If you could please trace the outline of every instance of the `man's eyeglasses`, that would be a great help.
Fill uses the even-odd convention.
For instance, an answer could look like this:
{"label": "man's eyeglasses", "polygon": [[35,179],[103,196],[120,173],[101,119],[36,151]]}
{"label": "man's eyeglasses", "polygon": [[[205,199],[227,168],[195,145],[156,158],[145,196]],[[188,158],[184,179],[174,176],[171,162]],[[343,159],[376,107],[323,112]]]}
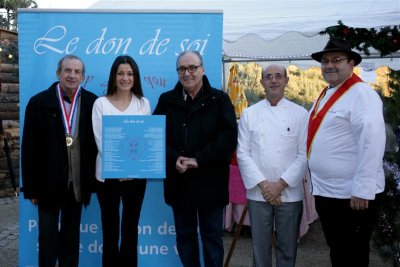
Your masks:
{"label": "man's eyeglasses", "polygon": [[269,81],[273,80],[275,78],[276,80],[280,80],[286,78],[284,74],[278,73],[277,74],[273,75],[275,74],[269,74],[265,75],[263,79]]}
{"label": "man's eyeglasses", "polygon": [[190,73],[192,73],[196,72],[198,68],[202,66],[202,64],[201,64],[197,66],[196,65],[182,66],[181,66],[176,69],[179,74],[183,74],[187,71],[186,70]]}
{"label": "man's eyeglasses", "polygon": [[328,65],[330,62],[335,65],[335,64],[339,64],[342,61],[348,59],[347,57],[343,58],[335,57],[331,59],[330,60],[326,58],[321,59],[321,64],[324,65]]}

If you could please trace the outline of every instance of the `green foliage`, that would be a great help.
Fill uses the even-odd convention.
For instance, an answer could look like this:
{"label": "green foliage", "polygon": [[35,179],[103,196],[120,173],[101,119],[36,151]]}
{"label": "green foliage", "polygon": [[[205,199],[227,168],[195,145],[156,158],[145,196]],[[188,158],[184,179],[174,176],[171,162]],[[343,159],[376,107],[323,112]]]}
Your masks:
{"label": "green foliage", "polygon": [[[294,66],[289,66],[287,69],[289,78],[289,82],[285,90],[285,97],[290,100],[301,105],[307,109],[311,108],[313,102],[318,96],[320,92],[326,85],[326,83],[323,79],[319,68],[311,68],[307,70],[302,70]],[[264,90],[260,82],[262,67],[255,63],[249,63],[245,65],[239,63],[235,63],[238,67],[238,73],[240,85],[244,90],[246,98],[250,106],[266,96],[265,95]]]}
{"label": "green foliage", "polygon": [[378,252],[383,259],[392,263],[393,267],[400,267],[400,204],[399,206],[400,198],[400,181],[399,160],[399,153],[391,151],[386,153],[384,167],[386,179],[385,191],[382,195],[376,228],[373,234],[373,243]]}
{"label": "green foliage", "polygon": [[36,8],[38,7],[37,3],[33,0],[0,0],[0,28],[13,31],[17,31],[18,27],[17,28],[18,22],[17,9],[20,8]]}
{"label": "green foliage", "polygon": [[292,66],[289,66],[288,69],[289,82],[285,90],[285,97],[290,100],[304,107],[308,110],[311,108],[313,102],[318,96],[321,91],[326,85],[326,83],[323,79],[319,68],[313,68],[306,70],[302,71],[296,67]]}
{"label": "green foliage", "polygon": [[[0,0],[0,28],[11,31],[18,31],[18,21],[17,8],[37,8],[37,3],[33,0]],[[5,38],[0,40],[0,62],[5,63],[11,64],[18,63],[18,50],[17,39],[13,40],[12,38]]]}
{"label": "green foliage", "polygon": [[13,64],[18,63],[18,47],[17,40],[15,39],[0,39],[0,62],[9,64]]}
{"label": "green foliage", "polygon": [[248,106],[250,106],[256,103],[261,99],[260,95],[257,90],[251,89],[247,89],[249,90],[244,90],[246,98],[248,102]]}
{"label": "green foliage", "polygon": [[398,127],[400,120],[400,71],[389,70],[389,86],[390,94],[387,98],[386,96],[383,100],[384,102],[384,108],[385,118],[386,122],[390,124],[394,130]]}
{"label": "green foliage", "polygon": [[400,34],[399,29],[400,25],[385,26],[378,28],[372,28],[368,29],[364,28],[355,28],[344,25],[339,19],[337,26],[328,27],[325,31],[320,31],[320,35],[327,34],[331,37],[336,37],[347,40],[351,45],[354,49],[355,48],[360,51],[363,51],[366,55],[370,55],[369,47],[372,47],[381,52],[381,56],[388,55],[397,51],[400,50]]}

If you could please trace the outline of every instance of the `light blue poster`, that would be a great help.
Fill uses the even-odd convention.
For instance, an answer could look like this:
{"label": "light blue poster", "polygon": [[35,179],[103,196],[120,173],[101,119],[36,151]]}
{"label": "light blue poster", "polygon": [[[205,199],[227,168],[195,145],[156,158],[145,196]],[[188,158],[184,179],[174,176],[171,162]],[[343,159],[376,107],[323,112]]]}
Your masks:
{"label": "light blue poster", "polygon": [[103,152],[102,175],[103,178],[151,178],[156,179],[165,178],[165,160],[166,156],[165,145],[165,115],[159,115],[147,116],[141,115],[134,116],[103,116],[102,121],[102,154]]}
{"label": "light blue poster", "polygon": [[[198,50],[202,55],[206,74],[214,88],[222,88],[222,11],[174,11],[176,12],[117,10],[112,11],[25,9],[18,9],[19,43],[20,112],[21,136],[23,127],[25,108],[30,97],[46,89],[57,80],[56,72],[58,60],[66,54],[73,54],[78,56],[84,61],[86,69],[85,80],[81,85],[86,89],[100,96],[105,93],[112,63],[117,56],[127,54],[133,57],[139,66],[144,94],[154,110],[160,94],[173,88],[179,79],[176,70],[176,58],[184,50]],[[149,179],[138,228],[139,238],[138,252],[139,256],[139,266],[144,267],[149,266],[177,267],[181,266],[177,253],[175,241],[175,231],[171,208],[164,203],[162,179]],[[83,209],[81,227],[80,266],[86,267],[101,266],[102,241],[100,213],[97,197],[93,193],[90,205]],[[24,200],[22,191],[20,199],[20,208],[19,267],[37,267],[37,245],[38,229],[37,208],[28,200]],[[20,183],[23,189],[21,178]]]}

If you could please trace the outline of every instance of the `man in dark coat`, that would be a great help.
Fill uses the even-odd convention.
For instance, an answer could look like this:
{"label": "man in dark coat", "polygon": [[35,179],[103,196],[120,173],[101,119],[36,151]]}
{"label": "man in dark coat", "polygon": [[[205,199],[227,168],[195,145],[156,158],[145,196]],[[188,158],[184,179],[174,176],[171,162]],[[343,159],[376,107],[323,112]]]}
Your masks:
{"label": "man in dark coat", "polygon": [[[95,162],[97,151],[92,128],[91,116],[93,104],[98,96],[82,88],[80,84],[84,79],[85,69],[82,60],[72,55],[67,55],[59,61],[56,73],[59,81],[52,84],[48,89],[41,92],[31,98],[26,108],[21,151],[22,175],[24,198],[30,199],[33,204],[38,206],[39,228],[39,266],[55,266],[57,259],[60,267],[71,266],[78,266],[79,258],[79,233],[82,204],[89,204],[90,194],[93,190],[95,182]],[[61,212],[61,220],[59,229],[59,216]]]}
{"label": "man in dark coat", "polygon": [[167,175],[164,185],[164,194],[166,203],[172,207],[174,216],[177,239],[177,247],[181,261],[184,266],[196,267],[200,266],[199,247],[197,236],[197,229],[199,225],[203,247],[204,263],[206,267],[222,267],[224,254],[222,236],[223,232],[223,210],[228,201],[229,162],[237,144],[237,125],[234,108],[227,94],[212,87],[204,73],[204,68],[201,55],[196,51],[185,51],[178,56],[176,63],[179,80],[174,89],[162,94],[155,109],[154,114],[166,114],[167,162]]}

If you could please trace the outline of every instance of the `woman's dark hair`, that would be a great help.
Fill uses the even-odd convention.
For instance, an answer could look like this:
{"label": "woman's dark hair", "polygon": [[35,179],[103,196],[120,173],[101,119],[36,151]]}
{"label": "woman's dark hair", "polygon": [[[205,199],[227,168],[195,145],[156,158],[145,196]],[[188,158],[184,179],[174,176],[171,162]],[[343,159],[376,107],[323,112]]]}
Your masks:
{"label": "woman's dark hair", "polygon": [[106,95],[113,95],[116,91],[116,77],[119,65],[124,64],[129,64],[131,67],[133,71],[134,79],[134,84],[132,88],[131,87],[131,92],[140,99],[142,96],[143,98],[143,92],[142,88],[140,75],[139,68],[135,60],[131,57],[127,55],[121,55],[123,56],[118,56],[114,61],[111,68],[108,83],[107,91]]}

